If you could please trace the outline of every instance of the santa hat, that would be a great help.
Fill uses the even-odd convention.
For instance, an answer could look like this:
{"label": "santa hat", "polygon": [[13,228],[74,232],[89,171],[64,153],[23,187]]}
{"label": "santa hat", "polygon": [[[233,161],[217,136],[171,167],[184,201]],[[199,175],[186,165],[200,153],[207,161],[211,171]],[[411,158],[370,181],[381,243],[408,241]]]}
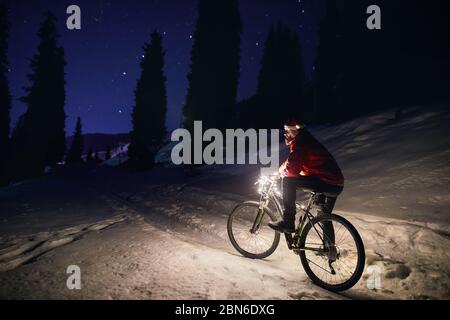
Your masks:
{"label": "santa hat", "polygon": [[294,119],[289,119],[291,120],[286,121],[284,125],[284,129],[287,130],[297,130],[302,129],[306,126],[305,125],[300,123],[299,121]]}

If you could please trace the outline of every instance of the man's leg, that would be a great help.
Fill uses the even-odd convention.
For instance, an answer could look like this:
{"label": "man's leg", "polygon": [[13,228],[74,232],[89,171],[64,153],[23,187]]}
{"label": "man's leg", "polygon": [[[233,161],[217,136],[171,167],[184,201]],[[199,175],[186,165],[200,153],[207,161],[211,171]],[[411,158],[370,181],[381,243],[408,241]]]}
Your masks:
{"label": "man's leg", "polygon": [[297,184],[298,184],[297,178],[292,178],[284,177],[282,180],[282,189],[284,210],[283,215],[283,219],[274,223],[270,222],[269,226],[273,229],[280,232],[284,232],[291,233],[295,232],[295,216],[296,210],[295,205]]}
{"label": "man's leg", "polygon": [[[337,198],[336,197],[332,197],[322,196],[318,205],[319,209],[318,212],[318,216],[324,216],[328,217],[332,215],[331,214],[335,204]],[[336,243],[335,242],[335,234],[333,226],[331,221],[326,221],[322,223],[324,230],[324,240],[332,244]]]}

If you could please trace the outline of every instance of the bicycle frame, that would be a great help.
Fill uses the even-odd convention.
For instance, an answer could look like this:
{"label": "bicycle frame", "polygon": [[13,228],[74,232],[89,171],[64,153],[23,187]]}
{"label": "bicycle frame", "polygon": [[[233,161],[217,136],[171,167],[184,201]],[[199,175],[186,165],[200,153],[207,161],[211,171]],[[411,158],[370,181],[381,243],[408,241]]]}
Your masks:
{"label": "bicycle frame", "polygon": [[[251,233],[255,233],[259,228],[263,218],[265,210],[268,209],[270,203],[273,203],[281,218],[283,214],[283,210],[279,198],[281,198],[281,193],[279,196],[274,190],[275,180],[271,180],[270,184],[264,186],[260,191],[261,196],[259,203],[259,210],[252,227],[250,231]],[[285,236],[287,243],[289,249],[319,251],[319,249],[313,248],[297,248],[296,244],[302,233],[306,222],[311,222],[314,217],[310,212],[316,193],[310,191],[310,196],[306,207],[296,204],[297,213],[299,208],[303,211],[299,218],[299,223],[293,235],[289,233],[285,233]],[[325,244],[323,239],[314,225],[313,226],[321,240]]]}
{"label": "bicycle frame", "polygon": [[[319,196],[327,194],[322,192],[310,190],[308,202],[302,205],[295,203],[295,209],[298,220],[294,232],[290,233],[284,233],[288,247],[292,252],[299,256],[302,264],[306,272],[313,282],[324,288],[334,291],[342,291],[352,287],[361,278],[364,268],[365,255],[362,240],[355,228],[344,218],[326,211],[316,216],[315,211],[311,209],[316,205],[322,205],[317,201]],[[267,214],[270,220],[277,220],[273,211],[277,211],[279,216],[283,217],[283,206],[282,195],[277,189],[277,176],[261,176],[258,181],[260,198],[259,202],[247,201],[235,207],[228,220],[227,230],[233,246],[246,257],[262,259],[271,255],[276,249],[279,243],[280,237],[279,233],[269,228],[262,230],[262,237],[268,229],[270,237],[274,236],[271,246],[268,250],[262,253],[253,253],[241,248],[234,237],[233,220],[239,213],[241,209],[250,210],[252,216],[243,218],[245,225],[252,224],[250,231],[255,237],[263,227],[263,217]],[[337,275],[333,264],[341,258],[341,252],[336,240],[335,228],[330,235],[327,230],[334,228],[333,223],[340,224],[343,228],[349,232],[356,246],[356,252],[357,258],[355,268],[351,270],[349,278],[345,274],[345,278],[340,277],[340,283],[332,283],[319,277],[311,267],[313,265],[331,275]],[[350,256],[353,260],[355,254],[347,254],[342,257]],[[319,265],[316,261],[316,256],[322,261]],[[255,209],[259,210],[255,218]],[[341,273],[340,267],[336,270]],[[312,253],[307,256],[307,251]],[[318,235],[316,239],[314,232]],[[328,267],[325,265],[328,260]]]}

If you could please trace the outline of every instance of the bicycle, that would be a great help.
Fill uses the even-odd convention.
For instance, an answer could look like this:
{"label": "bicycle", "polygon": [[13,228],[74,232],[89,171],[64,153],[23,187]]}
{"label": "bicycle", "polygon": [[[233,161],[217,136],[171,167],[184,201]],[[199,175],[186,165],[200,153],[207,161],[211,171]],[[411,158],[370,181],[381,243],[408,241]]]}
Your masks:
{"label": "bicycle", "polygon": [[[358,282],[362,275],[365,263],[365,254],[363,242],[355,227],[347,220],[335,214],[315,216],[311,213],[312,206],[317,203],[320,195],[327,195],[327,193],[303,188],[305,192],[309,192],[309,198],[306,206],[296,203],[296,210],[299,215],[298,223],[294,233],[284,233],[289,250],[300,256],[301,262],[306,273],[313,283],[325,289],[336,292],[346,290],[354,286]],[[246,257],[254,259],[263,259],[269,256],[277,249],[280,239],[280,233],[273,230],[267,225],[268,219],[275,221],[277,217],[269,207],[274,207],[279,216],[282,216],[281,198],[282,196],[277,187],[278,176],[262,176],[258,181],[260,198],[259,202],[255,201],[246,201],[236,206],[229,216],[227,226],[228,235],[232,244],[237,251]],[[332,228],[324,228],[324,224],[331,224]],[[323,229],[333,230],[327,232]]]}

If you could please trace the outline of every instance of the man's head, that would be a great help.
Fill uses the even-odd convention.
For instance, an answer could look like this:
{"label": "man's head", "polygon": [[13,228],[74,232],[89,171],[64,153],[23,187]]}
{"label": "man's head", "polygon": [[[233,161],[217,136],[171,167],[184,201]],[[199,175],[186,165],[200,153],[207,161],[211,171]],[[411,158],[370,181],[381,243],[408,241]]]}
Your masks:
{"label": "man's head", "polygon": [[300,129],[304,128],[304,125],[300,123],[300,121],[293,119],[289,119],[291,120],[286,121],[284,125],[284,133],[285,141],[286,145],[289,145],[292,140],[298,135]]}

